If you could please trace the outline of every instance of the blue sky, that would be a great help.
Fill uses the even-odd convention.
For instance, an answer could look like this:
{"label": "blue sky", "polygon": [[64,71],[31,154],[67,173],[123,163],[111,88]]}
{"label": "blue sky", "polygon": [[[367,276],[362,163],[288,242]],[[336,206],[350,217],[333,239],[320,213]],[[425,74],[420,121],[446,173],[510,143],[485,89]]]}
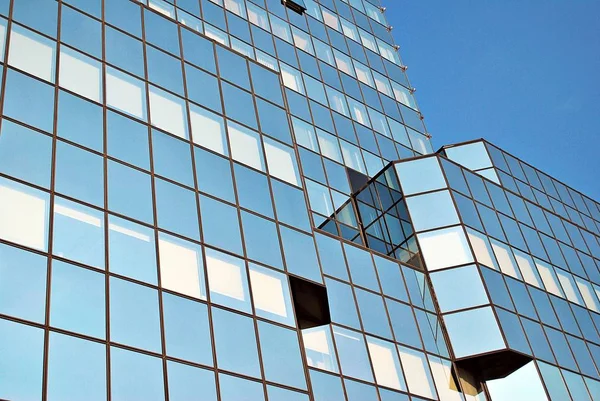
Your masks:
{"label": "blue sky", "polygon": [[600,201],[600,74],[600,2],[592,0],[506,0],[486,1],[464,0],[383,0],[389,25],[394,27],[393,32],[412,84],[417,90],[415,94],[436,149],[445,144],[482,137],[582,192]]}

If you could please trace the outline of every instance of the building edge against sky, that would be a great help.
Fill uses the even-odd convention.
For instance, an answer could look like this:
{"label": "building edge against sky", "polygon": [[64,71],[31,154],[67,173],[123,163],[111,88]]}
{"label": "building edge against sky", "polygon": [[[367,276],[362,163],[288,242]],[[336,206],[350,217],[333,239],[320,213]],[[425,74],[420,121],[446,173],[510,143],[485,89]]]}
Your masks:
{"label": "building edge against sky", "polygon": [[600,400],[600,208],[599,204],[483,140],[447,146],[434,153],[379,0],[145,0],[1,0],[0,5],[0,59],[2,66],[0,141],[0,400],[46,400],[293,401]]}

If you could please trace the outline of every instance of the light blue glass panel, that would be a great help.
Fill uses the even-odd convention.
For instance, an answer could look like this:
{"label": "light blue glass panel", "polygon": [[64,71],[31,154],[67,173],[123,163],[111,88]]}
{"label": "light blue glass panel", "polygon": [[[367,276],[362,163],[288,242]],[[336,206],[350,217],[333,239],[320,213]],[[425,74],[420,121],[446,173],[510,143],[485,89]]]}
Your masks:
{"label": "light blue glass panel", "polygon": [[104,214],[94,209],[60,198],[55,198],[53,236],[54,234],[53,250],[53,254],[95,267],[104,268],[105,264],[104,233]]}
{"label": "light blue glass panel", "polygon": [[167,362],[168,382],[168,392],[170,401],[217,401],[215,383],[215,377],[214,372],[170,361]]}
{"label": "light blue glass panel", "polygon": [[106,67],[106,100],[107,106],[114,108],[131,116],[138,118],[145,121],[147,116],[146,89],[145,84],[140,80],[110,67]]}
{"label": "light blue glass panel", "polygon": [[496,350],[506,348],[495,317],[490,307],[485,307],[443,316],[454,352],[457,358]]}
{"label": "light blue glass panel", "polygon": [[163,308],[166,354],[174,357],[205,365],[212,365],[213,363],[211,340],[208,318],[207,306],[204,304],[166,293],[163,293]]}
{"label": "light blue glass panel", "polygon": [[53,132],[54,87],[12,70],[8,70],[4,97],[4,105],[3,114],[19,120],[36,128],[49,132]]}
{"label": "light blue glass panel", "polygon": [[418,348],[422,348],[423,345],[421,339],[416,321],[411,307],[406,304],[386,299],[386,303],[390,316],[390,318],[396,341]]}
{"label": "light blue glass panel", "polygon": [[283,269],[282,259],[279,244],[279,239],[275,223],[252,214],[246,212],[242,212],[242,220],[247,256],[250,259],[281,269]]}
{"label": "light blue glass panel", "polygon": [[59,140],[56,145],[55,180],[55,190],[68,196],[73,197],[85,202],[100,206],[104,206],[104,184],[103,180],[104,165],[102,157],[67,144]]}
{"label": "light blue glass panel", "polygon": [[[521,399],[535,401],[546,401],[547,399],[544,388],[534,362],[531,362],[504,378],[500,379],[487,381],[488,390],[494,401],[511,401]],[[563,399],[568,400],[569,398]]]}
{"label": "light blue glass panel", "polygon": [[194,298],[205,299],[206,293],[202,253],[201,246],[161,232],[159,235],[159,257],[161,277],[161,286],[165,289],[178,292]]}
{"label": "light blue glass panel", "polygon": [[213,153],[203,150],[195,146],[194,151],[195,164],[197,183],[199,191],[205,192],[212,195],[232,203],[235,203],[233,184],[230,161]]}
{"label": "light blue glass panel", "polygon": [[198,224],[196,197],[194,192],[160,179],[155,179],[157,219],[158,226],[193,239],[200,240]]}
{"label": "light blue glass panel", "polygon": [[473,265],[465,267],[438,272],[431,274],[432,283],[442,312],[446,312],[450,311],[489,303],[489,301],[477,267]]}
{"label": "light blue glass panel", "polygon": [[140,7],[137,3],[125,2],[118,0],[105,0],[105,18],[107,22],[135,36],[140,37],[141,35],[141,11]]}
{"label": "light blue glass panel", "polygon": [[52,153],[52,138],[6,120],[2,124],[2,129],[0,135],[0,172],[32,183],[47,188],[50,186],[51,163]]}
{"label": "light blue glass panel", "polygon": [[193,188],[194,184],[191,155],[191,151],[189,143],[177,139],[156,130],[152,130],[153,160],[155,173]]}
{"label": "light blue glass panel", "polygon": [[346,401],[340,377],[327,374],[318,371],[310,370],[310,374],[313,393],[316,401]]}
{"label": "light blue glass panel", "polygon": [[338,367],[336,353],[333,344],[330,325],[326,325],[303,329],[302,331],[302,335],[306,358],[308,366],[309,366],[333,372],[338,374]]}
{"label": "light blue glass panel", "polygon": [[249,264],[251,285],[253,289],[253,298],[256,315],[290,326],[294,326],[295,322],[289,288],[286,275],[264,267],[251,263]]}
{"label": "light blue glass panel", "polygon": [[220,391],[221,399],[223,401],[264,401],[264,391],[261,383],[223,374],[219,374]]}
{"label": "light blue glass panel", "polygon": [[384,294],[388,296],[396,298],[403,301],[408,302],[408,297],[406,287],[402,276],[400,267],[397,263],[378,256],[374,256],[375,264],[377,272],[380,278],[381,286]]}
{"label": "light blue glass panel", "polygon": [[298,228],[305,231],[310,231],[310,226],[306,205],[306,201],[302,191],[289,185],[283,183],[276,180],[272,180],[273,195],[275,199],[275,204],[278,220],[284,223]]}
{"label": "light blue glass panel", "polygon": [[472,170],[476,170],[485,168],[492,167],[492,164],[484,143],[480,141],[474,143],[446,148],[445,153],[448,158],[465,167]]}
{"label": "light blue glass panel", "polygon": [[51,401],[83,400],[96,401],[106,401],[106,345],[52,332],[49,341],[47,399]]}
{"label": "light blue glass panel", "polygon": [[146,55],[148,70],[148,77],[149,81],[158,85],[183,97],[183,82],[181,61],[180,60],[157,49],[151,46],[146,46]]}
{"label": "light blue glass panel", "polygon": [[287,264],[287,268],[289,272],[318,282],[322,282],[322,278],[318,262],[313,238],[300,232],[280,226],[285,258]]}
{"label": "light blue glass panel", "polygon": [[146,349],[157,352],[161,352],[161,341],[158,302],[158,295],[156,290],[112,277],[109,284],[110,290],[110,333],[112,341]]}
{"label": "light blue glass panel", "polygon": [[163,363],[161,359],[135,352],[129,351],[115,347],[111,347],[111,399],[114,401],[164,401]]}
{"label": "light blue glass panel", "polygon": [[103,152],[103,118],[102,107],[61,90],[59,94],[58,125],[58,136],[72,141],[99,152]]}
{"label": "light blue glass panel", "polygon": [[379,296],[361,289],[357,288],[355,292],[360,313],[365,331],[376,335],[391,339],[392,335],[385,308],[384,309],[383,299]]}
{"label": "light blue glass panel", "polygon": [[325,282],[327,290],[331,316],[331,320],[340,324],[358,329],[360,329],[360,325],[353,297],[352,288],[348,285],[332,279],[326,278]]}
{"label": "light blue glass panel", "polygon": [[100,338],[105,338],[105,275],[73,265],[54,260],[52,264],[50,323],[52,326]]}
{"label": "light blue glass panel", "polygon": [[396,164],[396,171],[398,175],[405,195],[428,191],[443,188],[447,186],[442,172],[436,157],[430,157]]}
{"label": "light blue glass panel", "polygon": [[273,217],[273,211],[268,181],[267,176],[235,163],[234,168],[237,189],[238,193],[239,203],[241,207],[249,209],[268,217]]}
{"label": "light blue glass panel", "polygon": [[236,257],[207,248],[206,251],[206,263],[212,302],[249,313],[251,312],[251,308],[246,267],[244,260]]}
{"label": "light blue glass panel", "polygon": [[373,382],[373,377],[363,335],[363,334],[334,326],[333,330],[341,366],[341,370],[344,375],[371,382]]}
{"label": "light blue glass panel", "polygon": [[101,18],[102,0],[68,0],[67,3],[74,6],[79,9],[98,18]]}
{"label": "light blue glass panel", "polygon": [[43,0],[14,1],[13,14],[13,18],[18,21],[32,27],[41,32],[53,37],[56,37],[57,25],[57,14],[58,6],[56,2],[50,2]]}
{"label": "light blue glass panel", "polygon": [[102,31],[102,27],[101,23],[84,15],[68,7],[61,7],[61,41],[86,52],[98,58],[102,57],[102,40],[101,35]]}
{"label": "light blue glass panel", "polygon": [[315,237],[316,241],[322,268],[324,273],[348,281],[348,273],[342,249],[341,243],[337,240],[319,233],[315,233]]}
{"label": "light blue glass panel", "polygon": [[415,231],[421,231],[438,227],[448,226],[459,223],[459,218],[452,199],[448,191],[442,191],[416,196],[410,197],[406,199],[408,209],[409,209],[413,226]]}
{"label": "light blue glass panel", "polygon": [[109,155],[115,157],[133,165],[149,170],[150,168],[148,128],[145,126],[121,115],[111,111],[107,111],[107,151]]}
{"label": "light blue glass panel", "polygon": [[108,208],[114,212],[128,216],[146,223],[152,224],[154,220],[153,214],[151,176],[119,163],[108,160]]}
{"label": "light blue glass panel", "polygon": [[0,364],[0,398],[10,400],[40,400],[42,396],[42,371],[44,347],[44,332],[40,329],[0,319]]}
{"label": "light blue glass panel", "polygon": [[[306,389],[306,381],[299,346],[297,332],[263,322],[258,324],[262,358],[266,380],[279,383],[293,387],[302,389]],[[281,357],[285,354],[285,358]]]}
{"label": "light blue glass panel", "polygon": [[174,54],[179,56],[179,41],[177,25],[171,21],[159,14],[144,8],[144,25],[147,41],[156,45],[161,48]]}
{"label": "light blue glass panel", "polygon": [[351,380],[345,379],[344,382],[346,389],[347,397],[348,401],[355,401],[374,400],[378,400],[377,389],[373,386]]}
{"label": "light blue glass panel", "polygon": [[207,197],[201,196],[200,197],[202,224],[204,240],[208,244],[239,254],[243,254],[237,210],[233,207]]}
{"label": "light blue glass panel", "polygon": [[213,327],[214,331],[217,361],[217,364],[220,369],[224,369],[254,377],[260,377],[260,372],[254,325],[252,319],[235,313],[229,312],[216,308],[212,308]]}
{"label": "light blue glass panel", "polygon": [[111,272],[129,277],[152,284],[157,284],[156,250],[153,230],[141,225],[110,215],[109,220],[109,268]]}
{"label": "light blue glass panel", "polygon": [[554,366],[546,364],[547,363],[537,362],[540,372],[549,394],[552,400],[565,400],[567,401],[571,399],[568,392],[565,384],[558,368]]}
{"label": "light blue glass panel", "polygon": [[378,385],[400,390],[406,390],[406,386],[403,375],[395,343],[385,341],[372,337],[367,336],[367,346],[371,359],[376,381]]}
{"label": "light blue glass panel", "polygon": [[106,61],[109,63],[141,77],[144,77],[144,65],[143,46],[142,42],[135,39],[107,25],[105,33]]}
{"label": "light blue glass panel", "polygon": [[43,324],[45,315],[47,267],[47,260],[43,256],[6,245],[0,244],[0,313],[17,317]]}
{"label": "light blue glass panel", "polygon": [[362,286],[375,291],[380,292],[379,286],[372,259],[370,253],[366,251],[356,247],[344,244],[344,249],[346,254],[351,277],[354,284]]}

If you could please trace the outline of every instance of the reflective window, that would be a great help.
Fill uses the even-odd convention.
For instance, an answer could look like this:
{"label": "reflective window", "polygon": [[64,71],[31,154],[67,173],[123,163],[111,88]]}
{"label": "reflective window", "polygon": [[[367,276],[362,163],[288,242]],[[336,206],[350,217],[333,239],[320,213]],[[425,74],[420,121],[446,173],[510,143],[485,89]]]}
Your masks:
{"label": "reflective window", "polygon": [[442,312],[450,311],[474,306],[478,306],[489,302],[477,266],[468,266],[466,267],[448,270],[431,274],[432,283]]}
{"label": "reflective window", "polygon": [[[114,65],[140,77],[144,76],[143,43],[108,26],[107,25],[105,32],[106,61]],[[110,7],[106,6],[107,10]]]}
{"label": "reflective window", "polygon": [[412,221],[415,231],[420,231],[438,227],[451,225],[459,223],[459,219],[451,196],[448,191],[441,191],[423,195],[410,197],[406,199],[407,205],[410,211]]}
{"label": "reflective window", "polygon": [[278,220],[284,223],[306,231],[310,230],[310,225],[303,191],[273,179],[272,184],[272,188]]}
{"label": "reflective window", "polygon": [[206,249],[206,259],[207,271],[212,302],[250,313],[251,309],[249,295],[247,273],[245,263],[242,259],[230,256],[226,254],[209,249]]}
{"label": "reflective window", "polygon": [[52,326],[100,338],[105,338],[105,276],[99,273],[55,260],[52,264],[51,294],[50,305],[50,322]]}
{"label": "reflective window", "polygon": [[55,76],[56,43],[44,37],[18,25],[13,25],[11,29],[11,41],[9,49],[8,60],[9,64],[24,71],[50,82],[54,82]]}
{"label": "reflective window", "polygon": [[426,265],[429,270],[435,270],[450,266],[458,265],[473,262],[472,255],[467,240],[461,227],[450,228],[423,233],[417,235]]}
{"label": "reflective window", "polygon": [[107,128],[107,151],[109,155],[149,171],[150,165],[148,131],[147,127],[112,111],[108,111],[106,120]]}
{"label": "reflective window", "polygon": [[93,401],[101,401],[106,400],[106,345],[52,332],[49,341],[47,391],[47,399],[52,401],[82,399]]}
{"label": "reflective window", "polygon": [[152,125],[169,132],[179,137],[187,139],[188,135],[187,114],[184,100],[152,86],[150,86],[149,93],[150,103],[151,121]]}
{"label": "reflective window", "polygon": [[373,382],[373,377],[363,335],[363,334],[334,326],[333,330],[341,366],[341,370],[344,375],[371,382]]}
{"label": "reflective window", "polygon": [[222,401],[264,401],[264,392],[262,384],[260,382],[252,381],[224,374],[219,374],[220,393]]}
{"label": "reflective window", "polygon": [[103,179],[104,165],[102,157],[96,155],[59,141],[56,147],[56,159],[55,172],[56,176],[55,187],[56,191],[75,198],[100,206],[104,205],[104,187]]}
{"label": "reflective window", "polygon": [[190,104],[190,115],[192,131],[192,135],[194,143],[207,148],[221,154],[225,155],[229,155],[226,138],[223,118],[218,115],[196,106]]}
{"label": "reflective window", "polygon": [[289,325],[294,325],[294,318],[289,290],[287,280],[285,275],[250,263],[250,280],[252,288],[252,295],[254,303],[254,307],[257,315],[272,320]]}
{"label": "reflective window", "polygon": [[43,256],[6,245],[0,244],[0,313],[40,323],[44,323],[46,299],[47,261]]}
{"label": "reflective window", "polygon": [[222,89],[226,115],[231,118],[255,129],[258,128],[252,95],[236,87],[222,81]]}
{"label": "reflective window", "polygon": [[443,316],[444,318],[453,349],[457,358],[496,350],[506,347],[493,312],[490,307],[485,307]]}
{"label": "reflective window", "polygon": [[44,330],[6,320],[0,318],[0,353],[2,357],[0,361],[0,397],[4,399],[17,400],[38,400],[42,398],[42,372],[44,348]]}
{"label": "reflective window", "polygon": [[210,330],[209,327],[207,306],[204,304],[166,293],[163,293],[163,309],[165,340],[165,346],[167,355],[201,364],[209,365],[213,365]]}
{"label": "reflective window", "polygon": [[161,284],[163,288],[181,293],[196,298],[205,299],[206,294],[202,254],[200,246],[160,232],[158,242],[161,279]]}
{"label": "reflective window", "polygon": [[270,175],[281,179],[289,183],[297,186],[301,186],[300,181],[295,154],[292,148],[286,146],[265,137],[264,141],[266,157]]}
{"label": "reflective window", "polygon": [[395,165],[399,178],[401,182],[404,194],[406,195],[438,189],[446,187],[446,183],[438,162],[436,157],[432,157],[401,163]]}
{"label": "reflective window", "polygon": [[467,229],[468,237],[478,262],[493,269],[498,270],[495,258],[490,245],[489,240],[485,235],[470,229]]}
{"label": "reflective window", "polygon": [[204,239],[207,243],[238,254],[242,254],[242,249],[239,223],[237,210],[233,207],[207,197],[201,196],[200,199],[202,224]]}
{"label": "reflective window", "polygon": [[[258,326],[262,359],[265,372],[265,379],[269,381],[275,382],[302,389],[306,389],[306,382],[298,341],[298,337],[296,331],[289,330],[284,328],[263,322],[259,322]],[[285,358],[280,357],[285,354]]]}
{"label": "reflective window", "polygon": [[[161,352],[161,341],[158,302],[158,294],[156,290],[127,281],[111,277],[109,282],[110,294],[110,337],[113,341],[156,352]],[[122,379],[125,380],[127,374],[122,374]]]}
{"label": "reflective window", "polygon": [[384,307],[383,300],[380,296],[357,288],[355,292],[358,305],[362,319],[363,326],[365,331],[376,335],[391,339],[391,332],[385,308]]}
{"label": "reflective window", "polygon": [[273,217],[273,211],[268,179],[265,175],[243,166],[236,163],[234,165],[235,177],[239,204],[242,208],[246,208],[269,217]]}
{"label": "reflective window", "polygon": [[259,170],[264,171],[265,168],[260,136],[259,134],[232,122],[227,123],[228,128],[232,155],[233,159]]}
{"label": "reflective window", "polygon": [[310,370],[311,384],[315,399],[315,401],[342,401],[346,400],[340,377],[327,374],[318,371]]}
{"label": "reflective window", "polygon": [[59,98],[57,124],[58,136],[72,141],[99,152],[103,152],[103,112],[102,107],[61,90],[59,93]]}
{"label": "reflective window", "polygon": [[153,157],[155,173],[188,186],[193,187],[193,175],[192,162],[189,143],[177,139],[156,130],[152,130]]}
{"label": "reflective window", "polygon": [[78,52],[71,50],[66,47],[62,47],[60,53],[60,60],[59,83],[61,87],[70,90],[96,102],[101,102],[102,98],[102,80],[101,63],[94,60]]}
{"label": "reflective window", "polygon": [[367,337],[367,345],[371,359],[376,381],[378,385],[400,390],[407,390],[402,373],[396,347],[393,343],[384,341],[371,337]]}
{"label": "reflective window", "polygon": [[329,303],[332,321],[358,329],[360,329],[360,325],[353,297],[352,288],[348,285],[335,280],[333,280],[326,278],[325,281],[327,289]]}
{"label": "reflective window", "polygon": [[333,345],[331,333],[329,325],[324,325],[302,330],[302,336],[308,365],[317,368],[337,373],[338,369],[335,351]]}
{"label": "reflective window", "polygon": [[135,117],[146,120],[146,93],[145,84],[139,80],[110,67],[106,68],[106,101],[107,105]]}
{"label": "reflective window", "polygon": [[322,282],[321,274],[318,262],[313,238],[300,232],[280,226],[281,232],[280,232],[283,245],[284,254],[287,266],[288,272],[299,275],[317,282]]}
{"label": "reflective window", "polygon": [[534,401],[546,401],[547,399],[545,392],[534,362],[531,362],[504,378],[500,379],[487,381],[487,387],[494,401],[510,401],[525,397],[529,400]]}
{"label": "reflective window", "polygon": [[214,329],[217,363],[219,368],[254,377],[260,377],[260,373],[254,325],[252,319],[238,314],[229,312],[216,308],[212,308],[213,327]]}
{"label": "reflective window", "polygon": [[353,283],[357,285],[363,286],[372,290],[379,292],[379,287],[374,267],[370,253],[362,249],[344,244],[344,249],[346,253],[349,268]]}
{"label": "reflective window", "polygon": [[422,348],[422,343],[421,338],[415,318],[411,307],[406,304],[386,299],[386,304],[389,312],[390,318],[396,341],[418,348]]}
{"label": "reflective window", "polygon": [[54,236],[53,251],[55,255],[97,267],[104,268],[105,262],[104,231],[104,217],[103,213],[76,203],[59,198],[55,198],[53,236]]}
{"label": "reflective window", "polygon": [[23,126],[4,120],[2,123],[2,129],[0,135],[0,172],[44,187],[49,188],[50,184],[50,180],[52,151],[52,138],[38,133]]}
{"label": "reflective window", "polygon": [[154,230],[145,227],[111,215],[109,217],[108,235],[109,245],[109,267],[111,272],[153,284],[157,283],[156,250],[154,236]]}
{"label": "reflective window", "polygon": [[110,363],[111,367],[111,399],[115,401],[159,401],[164,400],[164,391],[163,368],[162,359],[135,352],[128,351],[117,347],[111,347]]}
{"label": "reflective window", "polygon": [[119,163],[109,160],[107,164],[108,180],[108,206],[110,210],[136,219],[147,223],[152,224],[154,219],[153,215],[151,177],[148,175]]}
{"label": "reflective window", "polygon": [[156,203],[157,215],[157,225],[160,227],[196,240],[200,238],[199,231],[196,198],[195,193],[179,186],[163,180],[155,178]]}
{"label": "reflective window", "polygon": [[[188,401],[195,398],[199,401],[217,401],[215,382],[215,376],[213,371],[202,369],[179,363],[167,361],[168,383],[168,388],[169,400],[174,401]],[[203,398],[198,398],[200,396]]]}
{"label": "reflective window", "polygon": [[7,70],[7,79],[5,88],[3,112],[6,115],[19,120],[25,123],[48,132],[53,132],[54,87],[12,70]]}
{"label": "reflective window", "polygon": [[398,346],[398,350],[406,376],[407,385],[410,392],[418,395],[430,398],[437,398],[430,370],[425,354],[402,346]]}

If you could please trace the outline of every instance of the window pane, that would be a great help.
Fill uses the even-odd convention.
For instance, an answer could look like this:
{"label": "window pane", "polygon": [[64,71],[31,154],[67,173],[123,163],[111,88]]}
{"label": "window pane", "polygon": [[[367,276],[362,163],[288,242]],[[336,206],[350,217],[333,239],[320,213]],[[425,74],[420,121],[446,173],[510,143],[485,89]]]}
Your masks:
{"label": "window pane", "polygon": [[219,378],[221,401],[264,401],[264,393],[262,384],[259,382],[247,380],[240,378],[224,374],[219,374]]}
{"label": "window pane", "polygon": [[159,250],[161,278],[161,284],[163,288],[177,292],[196,298],[205,299],[206,295],[204,273],[201,249],[199,245],[165,234],[159,233]]}
{"label": "window pane", "polygon": [[331,333],[329,325],[324,325],[302,330],[302,336],[308,365],[317,368],[337,373],[338,372],[338,368],[335,351],[333,345]]}
{"label": "window pane", "polygon": [[406,377],[408,389],[411,393],[430,398],[437,398],[431,374],[425,354],[405,347],[398,346],[398,349]]}
{"label": "window pane", "polygon": [[243,253],[242,249],[238,215],[237,210],[233,207],[207,197],[201,196],[200,198],[203,233],[206,243],[241,255]]}
{"label": "window pane", "polygon": [[157,283],[156,251],[153,230],[137,224],[109,215],[109,265],[111,272],[126,276],[153,284]]}
{"label": "window pane", "polygon": [[334,325],[333,330],[338,351],[341,366],[341,370],[344,375],[371,382],[373,382],[373,378],[365,344],[364,339],[362,334],[338,327]]}
{"label": "window pane", "polygon": [[166,353],[171,356],[197,363],[207,365],[213,365],[210,329],[209,328],[207,306],[204,304],[166,293],[163,292],[163,309]]}
{"label": "window pane", "polygon": [[40,323],[44,323],[45,313],[45,300],[47,273],[47,260],[43,256],[6,245],[0,244],[0,313],[5,314]]}
{"label": "window pane", "polygon": [[288,284],[285,275],[250,263],[250,279],[252,287],[253,300],[257,315],[269,319],[292,326],[294,326],[294,318]]}
{"label": "window pane", "polygon": [[207,270],[212,302],[237,309],[246,312],[251,312],[251,308],[249,296],[246,267],[243,260],[211,249],[206,249]]}
{"label": "window pane", "polygon": [[93,401],[101,401],[106,400],[106,345],[52,332],[50,333],[48,363],[48,379],[47,400],[54,401],[83,399]]}
{"label": "window pane", "polygon": [[111,277],[110,282],[110,321],[111,341],[117,342],[157,352],[161,351],[161,342],[157,291],[134,283]]}
{"label": "window pane", "polygon": [[50,324],[56,327],[100,338],[105,338],[105,275],[93,271],[55,260],[52,265]]}
{"label": "window pane", "polygon": [[59,136],[99,152],[103,151],[104,132],[103,121],[103,110],[101,106],[90,102],[61,90],[59,93],[59,104],[57,128]]}
{"label": "window pane", "polygon": [[276,224],[270,221],[243,211],[242,214],[242,220],[247,256],[250,259],[282,269],[283,267],[279,239],[276,228]]}
{"label": "window pane", "polygon": [[227,143],[224,125],[223,118],[218,115],[196,106],[190,105],[191,120],[192,134],[194,143],[207,148],[223,155],[228,155]]}
{"label": "window pane", "polygon": [[383,300],[380,296],[364,290],[356,288],[355,291],[357,301],[362,320],[363,326],[366,332],[367,332],[391,339],[392,338],[391,331],[386,312],[383,304]]}
{"label": "window pane", "polygon": [[0,395],[1,399],[18,400],[42,400],[42,371],[44,348],[44,332],[40,329],[0,319],[0,364]]}
{"label": "window pane", "polygon": [[240,207],[248,209],[269,217],[273,217],[273,212],[272,203],[270,195],[269,182],[266,175],[260,173],[236,163],[234,167],[238,199]]}
{"label": "window pane", "polygon": [[110,210],[150,224],[154,222],[152,198],[151,176],[119,163],[109,160],[107,168],[108,174],[108,206]]}
{"label": "window pane", "polygon": [[[284,328],[263,322],[258,323],[261,348],[261,352],[265,373],[266,380],[275,382],[302,389],[306,389],[306,381],[296,331],[289,330]],[[285,354],[285,358],[281,357]]]}
{"label": "window pane", "polygon": [[11,31],[11,40],[8,58],[9,64],[13,66],[47,81],[54,82],[55,72],[56,43],[18,25],[13,25]]}
{"label": "window pane", "polygon": [[298,172],[296,158],[293,149],[267,138],[264,139],[266,156],[270,174],[275,177],[279,178],[294,185],[301,186],[300,179]]}
{"label": "window pane", "polygon": [[179,137],[187,139],[188,135],[187,114],[184,100],[168,93],[153,86],[150,86],[150,103],[151,121],[152,125],[169,132]]}
{"label": "window pane", "polygon": [[152,130],[153,156],[155,173],[193,188],[194,185],[191,153],[189,143],[172,137],[156,130]]}
{"label": "window pane", "polygon": [[104,166],[103,159],[99,156],[63,142],[59,141],[56,148],[56,163],[55,168],[56,180],[55,185],[56,191],[64,194],[98,206],[104,205],[104,185],[103,178]]}
{"label": "window pane", "polygon": [[422,251],[426,266],[430,270],[436,270],[441,268],[473,262],[472,254],[463,231],[461,227],[452,227],[450,228],[423,233],[417,235]]}
{"label": "window pane", "polygon": [[198,221],[196,197],[195,193],[172,183],[159,179],[155,179],[157,222],[158,226],[193,239],[200,240]]}
{"label": "window pane", "polygon": [[230,138],[232,156],[235,160],[262,171],[265,169],[264,162],[264,158],[261,145],[260,135],[257,133],[232,122],[228,122],[229,140]]}
{"label": "window pane", "polygon": [[388,387],[399,390],[407,390],[402,373],[396,347],[393,343],[384,341],[371,337],[367,337],[367,344],[373,367],[375,374],[376,381],[378,385]]}
{"label": "window pane", "polygon": [[36,249],[45,251],[47,244],[49,196],[42,192],[6,179],[0,177],[0,237],[6,240],[10,241]]}
{"label": "window pane", "polygon": [[408,208],[410,211],[412,221],[415,231],[420,231],[440,227],[447,226],[460,223],[451,195],[448,191],[441,191],[418,196],[408,197],[406,200]]}
{"label": "window pane", "polygon": [[150,167],[148,132],[147,126],[138,123],[131,119],[122,116],[112,111],[108,111],[106,120],[107,128],[107,151],[109,155],[149,171]]}
{"label": "window pane", "polygon": [[285,258],[289,272],[318,282],[322,282],[321,274],[318,262],[313,238],[297,231],[289,229],[285,227],[281,227],[281,236],[283,244]]}
{"label": "window pane", "polygon": [[109,67],[106,68],[106,91],[107,95],[106,100],[107,105],[135,117],[146,120],[146,90],[143,82],[119,71]]}
{"label": "window pane", "polygon": [[[431,275],[432,283],[442,312],[445,312],[463,308],[482,305],[489,302],[487,295],[476,266],[469,266],[461,268],[453,269],[435,273]],[[460,286],[455,284],[460,282]]]}
{"label": "window pane", "polygon": [[79,204],[58,198],[56,197],[54,211],[54,237],[53,252],[55,255],[67,258],[90,265],[103,268],[105,263],[104,258],[104,218],[102,213],[88,207],[83,206]]}
{"label": "window pane", "polygon": [[214,372],[208,370],[196,368],[188,365],[167,361],[169,396],[169,401],[188,401],[192,400],[201,401],[217,401],[216,393]]}
{"label": "window pane", "polygon": [[446,187],[446,183],[438,162],[436,157],[427,158],[406,162],[396,164],[396,170],[401,182],[404,194],[406,195],[438,189]]}
{"label": "window pane", "polygon": [[443,316],[446,324],[453,349],[457,358],[497,350],[505,347],[504,341],[501,334],[495,317],[490,307],[485,307]]}
{"label": "window pane", "polygon": [[164,401],[164,388],[162,360],[151,356],[114,347],[111,347],[111,399],[114,401]]}
{"label": "window pane", "polygon": [[12,70],[8,70],[5,91],[4,114],[47,132],[53,132],[54,98],[54,87]]}
{"label": "window pane", "polygon": [[70,90],[96,102],[102,102],[102,75],[100,63],[80,53],[72,50],[66,47],[62,47],[60,53],[60,62],[59,85],[64,88]]}
{"label": "window pane", "polygon": [[255,329],[252,319],[238,314],[229,312],[216,308],[212,308],[212,314],[216,348],[217,362],[219,368],[255,377],[260,377],[260,371],[258,361],[258,354],[256,344]]}

